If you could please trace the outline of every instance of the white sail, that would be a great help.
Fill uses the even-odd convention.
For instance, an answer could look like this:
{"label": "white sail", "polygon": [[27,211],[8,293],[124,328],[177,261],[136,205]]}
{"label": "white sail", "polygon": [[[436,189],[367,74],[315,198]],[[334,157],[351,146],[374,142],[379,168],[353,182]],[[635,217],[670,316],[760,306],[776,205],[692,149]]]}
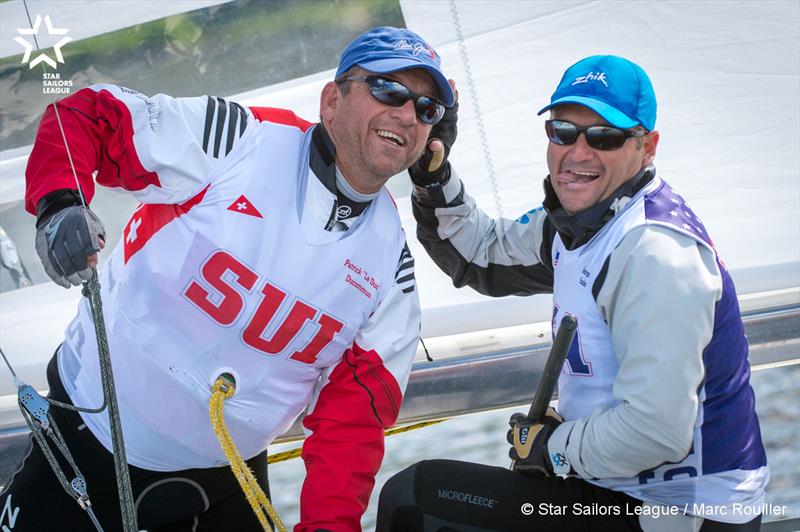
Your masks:
{"label": "white sail", "polygon": [[[662,134],[656,164],[659,174],[670,181],[700,215],[732,272],[745,308],[798,302],[800,286],[800,6],[796,1],[753,2],[687,2],[605,1],[589,2],[469,1],[433,1],[403,0],[400,4],[407,25],[431,41],[443,59],[444,70],[456,81],[460,94],[459,138],[450,158],[471,194],[488,213],[514,218],[542,203],[542,180],[546,173],[543,119],[535,114],[548,100],[565,67],[586,55],[605,53],[625,56],[641,64],[651,75],[659,102],[658,129]],[[482,345],[488,337],[520,343],[518,325],[549,320],[550,297],[489,299],[469,290],[456,290],[410,236],[424,313],[423,338],[448,337],[440,346]],[[60,341],[80,295],[77,289],[67,291],[48,282],[0,294],[0,343],[21,377],[38,388],[45,388],[44,365]],[[42,274],[33,251],[33,218],[19,212],[24,186],[24,170],[30,147],[20,146],[0,154],[0,197],[3,207],[1,223],[30,224],[24,230],[18,227],[12,236],[28,270]],[[51,8],[54,25],[70,25],[78,38],[146,21],[139,2],[114,1],[114,13],[87,3],[65,10],[63,2],[30,2],[33,9]],[[246,104],[289,108],[312,121],[317,116],[319,89],[334,75],[331,69],[238,94],[223,94]],[[2,427],[20,424],[10,373],[2,366],[0,378]],[[400,175],[389,182],[407,232],[412,236],[416,228],[410,210],[408,176]],[[2,56],[13,43],[13,26],[27,20],[21,1],[0,3],[3,13]],[[103,191],[94,204],[101,218],[133,209],[133,200]],[[152,15],[162,16],[221,2],[178,2]],[[93,9],[92,24],[83,24],[82,10]],[[113,242],[122,227],[109,227]]]}

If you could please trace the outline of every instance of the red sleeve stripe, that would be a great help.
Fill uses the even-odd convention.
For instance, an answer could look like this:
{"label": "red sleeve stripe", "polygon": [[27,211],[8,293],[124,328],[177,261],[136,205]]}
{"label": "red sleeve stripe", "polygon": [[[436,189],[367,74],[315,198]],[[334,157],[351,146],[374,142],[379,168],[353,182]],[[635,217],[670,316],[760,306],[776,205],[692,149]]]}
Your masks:
{"label": "red sleeve stripe", "polygon": [[249,108],[257,120],[270,122],[295,127],[299,129],[303,132],[307,131],[314,123],[305,120],[297,116],[294,112],[284,109],[265,107],[251,107]]}

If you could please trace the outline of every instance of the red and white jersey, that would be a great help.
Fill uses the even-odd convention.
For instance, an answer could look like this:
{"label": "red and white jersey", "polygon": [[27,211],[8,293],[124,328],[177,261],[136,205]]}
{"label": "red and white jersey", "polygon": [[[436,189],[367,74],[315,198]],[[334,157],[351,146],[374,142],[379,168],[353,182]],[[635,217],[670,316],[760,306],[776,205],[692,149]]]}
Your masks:
{"label": "red and white jersey", "polygon": [[[105,317],[129,464],[159,472],[217,466],[227,463],[209,422],[211,385],[222,372],[234,375],[237,393],[225,403],[226,425],[244,458],[263,451],[306,407],[304,456],[308,473],[301,500],[301,529],[357,530],[383,456],[383,429],[395,423],[419,337],[420,311],[413,276],[413,264],[394,203],[385,187],[347,231],[333,232],[304,212],[305,198],[335,173],[332,153],[325,153],[324,130],[286,111],[262,108],[247,109],[223,99],[151,97],[114,85],[94,85],[58,102],[76,169],[86,196],[92,198],[94,171],[98,183],[127,190],[142,202],[124,229],[123,238],[100,275]],[[81,406],[103,402],[95,334],[88,302],[82,301],[59,356],[60,375],[73,402]],[[28,210],[53,189],[76,188],[51,108],[43,119],[28,167]],[[106,414],[81,414],[94,435],[110,450],[111,442]]]}

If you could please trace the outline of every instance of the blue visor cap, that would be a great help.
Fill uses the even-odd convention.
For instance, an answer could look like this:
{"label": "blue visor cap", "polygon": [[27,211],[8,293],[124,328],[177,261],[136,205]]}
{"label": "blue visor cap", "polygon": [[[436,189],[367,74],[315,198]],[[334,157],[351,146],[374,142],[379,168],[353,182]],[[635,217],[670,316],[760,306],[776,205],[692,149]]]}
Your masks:
{"label": "blue visor cap", "polygon": [[611,55],[588,57],[576,63],[567,69],[552,97],[550,103],[539,111],[539,115],[557,105],[571,103],[583,105],[594,111],[613,126],[620,128],[631,128],[640,124],[650,131],[655,128],[657,104],[654,91],[650,79],[641,67],[626,59]]}
{"label": "blue visor cap", "polygon": [[342,53],[336,75],[336,79],[355,65],[375,73],[384,74],[415,68],[422,68],[429,72],[438,86],[440,100],[448,107],[452,106],[455,98],[451,86],[441,70],[441,61],[439,56],[420,36],[408,29],[389,27],[378,27],[364,33],[351,42]]}

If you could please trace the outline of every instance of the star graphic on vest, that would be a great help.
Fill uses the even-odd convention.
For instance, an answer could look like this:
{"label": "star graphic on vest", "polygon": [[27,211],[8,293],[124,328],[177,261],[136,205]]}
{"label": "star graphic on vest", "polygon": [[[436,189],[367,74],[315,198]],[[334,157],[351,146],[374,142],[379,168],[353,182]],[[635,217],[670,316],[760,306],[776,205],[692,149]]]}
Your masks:
{"label": "star graphic on vest", "polygon": [[137,232],[138,227],[142,224],[142,218],[138,218],[131,221],[129,228],[128,234],[125,240],[127,243],[131,243],[135,241],[138,237]]}
{"label": "star graphic on vest", "polygon": [[228,210],[239,213],[259,218],[263,218],[263,217],[250,200],[247,199],[244,195],[240,195],[228,208]]}

